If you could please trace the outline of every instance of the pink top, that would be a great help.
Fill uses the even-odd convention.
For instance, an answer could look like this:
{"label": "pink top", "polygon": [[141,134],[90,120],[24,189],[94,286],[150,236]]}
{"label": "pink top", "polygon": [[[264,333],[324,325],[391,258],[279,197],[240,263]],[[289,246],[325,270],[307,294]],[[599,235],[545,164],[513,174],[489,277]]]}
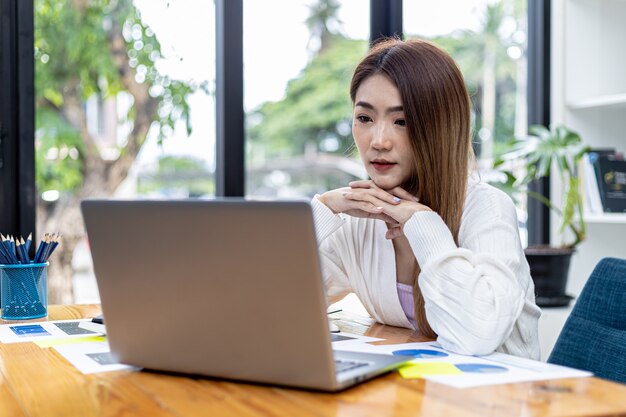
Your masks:
{"label": "pink top", "polygon": [[414,307],[413,287],[410,285],[397,282],[397,290],[400,303],[405,314],[407,318],[411,323],[417,330],[417,325],[415,320]]}

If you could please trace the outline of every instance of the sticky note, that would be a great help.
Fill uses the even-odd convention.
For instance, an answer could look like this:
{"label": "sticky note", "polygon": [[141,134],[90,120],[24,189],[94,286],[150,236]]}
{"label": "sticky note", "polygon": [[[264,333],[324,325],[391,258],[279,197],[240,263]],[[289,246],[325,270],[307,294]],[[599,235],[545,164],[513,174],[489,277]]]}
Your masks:
{"label": "sticky note", "polygon": [[33,342],[42,348],[48,348],[57,345],[61,345],[81,343],[88,342],[101,342],[106,341],[106,337],[102,336],[89,336],[85,337],[63,338],[53,339],[49,339],[37,341]]}
{"label": "sticky note", "polygon": [[399,369],[401,376],[406,379],[419,378],[430,375],[449,375],[462,374],[463,372],[457,368],[452,363],[440,362],[421,362],[417,363],[411,363],[404,366]]}

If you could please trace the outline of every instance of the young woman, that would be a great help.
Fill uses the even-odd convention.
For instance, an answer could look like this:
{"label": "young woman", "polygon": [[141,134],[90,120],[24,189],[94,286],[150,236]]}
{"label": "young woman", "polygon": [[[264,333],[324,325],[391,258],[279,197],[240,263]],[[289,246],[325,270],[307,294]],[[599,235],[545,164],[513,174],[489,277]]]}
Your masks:
{"label": "young woman", "polygon": [[471,172],[473,157],[470,135],[470,103],[462,75],[451,57],[432,43],[416,40],[387,39],[376,43],[354,71],[350,89],[354,110],[352,130],[355,142],[370,179],[352,182],[346,187],[316,195],[312,202],[327,294],[332,304],[354,291],[374,319],[382,323],[414,329],[437,340],[445,349],[464,354],[488,354],[496,350],[537,360],[540,356],[537,327],[540,310],[535,303],[534,288],[519,237],[516,213],[512,200],[500,190],[479,181]]}

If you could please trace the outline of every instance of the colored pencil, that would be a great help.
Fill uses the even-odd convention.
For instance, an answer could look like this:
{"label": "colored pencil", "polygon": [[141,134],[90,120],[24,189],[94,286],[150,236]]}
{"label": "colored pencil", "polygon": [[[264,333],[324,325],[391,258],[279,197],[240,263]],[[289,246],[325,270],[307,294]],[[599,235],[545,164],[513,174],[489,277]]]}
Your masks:
{"label": "colored pencil", "polygon": [[28,264],[30,260],[27,247],[26,242],[23,237],[20,237],[21,250],[22,254],[22,259],[23,263]]}
{"label": "colored pencil", "polygon": [[0,240],[0,262],[3,264],[9,264],[12,262],[11,261],[7,252],[6,251],[4,244]]}
{"label": "colored pencil", "polygon": [[19,239],[17,239],[16,246],[16,253],[18,258],[18,262],[20,263],[24,263],[28,261],[24,259],[23,250]]}
{"label": "colored pencil", "polygon": [[2,245],[3,245],[6,252],[6,255],[10,261],[10,263],[15,264],[19,263],[15,254],[14,248],[11,244],[10,237],[8,238],[3,235],[0,235],[2,240]]}
{"label": "colored pencil", "polygon": [[32,243],[32,234],[31,232],[26,240],[26,246],[25,248],[27,252],[30,250],[30,247]]}
{"label": "colored pencil", "polygon": [[[29,234],[27,239],[22,238],[24,236],[16,237],[9,235],[6,236],[0,233],[0,264],[27,264],[31,262],[29,252],[32,241],[32,233]],[[62,234],[58,233],[46,233],[39,244],[32,261],[34,263],[43,263],[47,262],[49,258],[60,243],[62,238]]]}
{"label": "colored pencil", "polygon": [[36,251],[35,255],[33,259],[34,263],[38,263],[42,251],[44,247],[45,241],[48,236],[48,233],[45,233],[44,237],[42,238],[40,243]]}
{"label": "colored pencil", "polygon": [[50,256],[59,244],[61,240],[62,236],[58,232],[54,238],[53,236],[53,239],[47,251],[45,258],[43,262],[46,262],[49,258]]}

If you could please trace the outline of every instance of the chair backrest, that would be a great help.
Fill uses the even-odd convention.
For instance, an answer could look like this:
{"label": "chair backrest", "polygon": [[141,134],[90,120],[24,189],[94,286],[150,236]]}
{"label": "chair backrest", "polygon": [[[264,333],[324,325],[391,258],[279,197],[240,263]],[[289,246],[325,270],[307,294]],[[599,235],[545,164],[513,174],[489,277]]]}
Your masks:
{"label": "chair backrest", "polygon": [[626,259],[604,258],[596,266],[584,287],[569,316],[550,356],[548,362],[590,371],[599,377],[619,382],[626,383]]}

